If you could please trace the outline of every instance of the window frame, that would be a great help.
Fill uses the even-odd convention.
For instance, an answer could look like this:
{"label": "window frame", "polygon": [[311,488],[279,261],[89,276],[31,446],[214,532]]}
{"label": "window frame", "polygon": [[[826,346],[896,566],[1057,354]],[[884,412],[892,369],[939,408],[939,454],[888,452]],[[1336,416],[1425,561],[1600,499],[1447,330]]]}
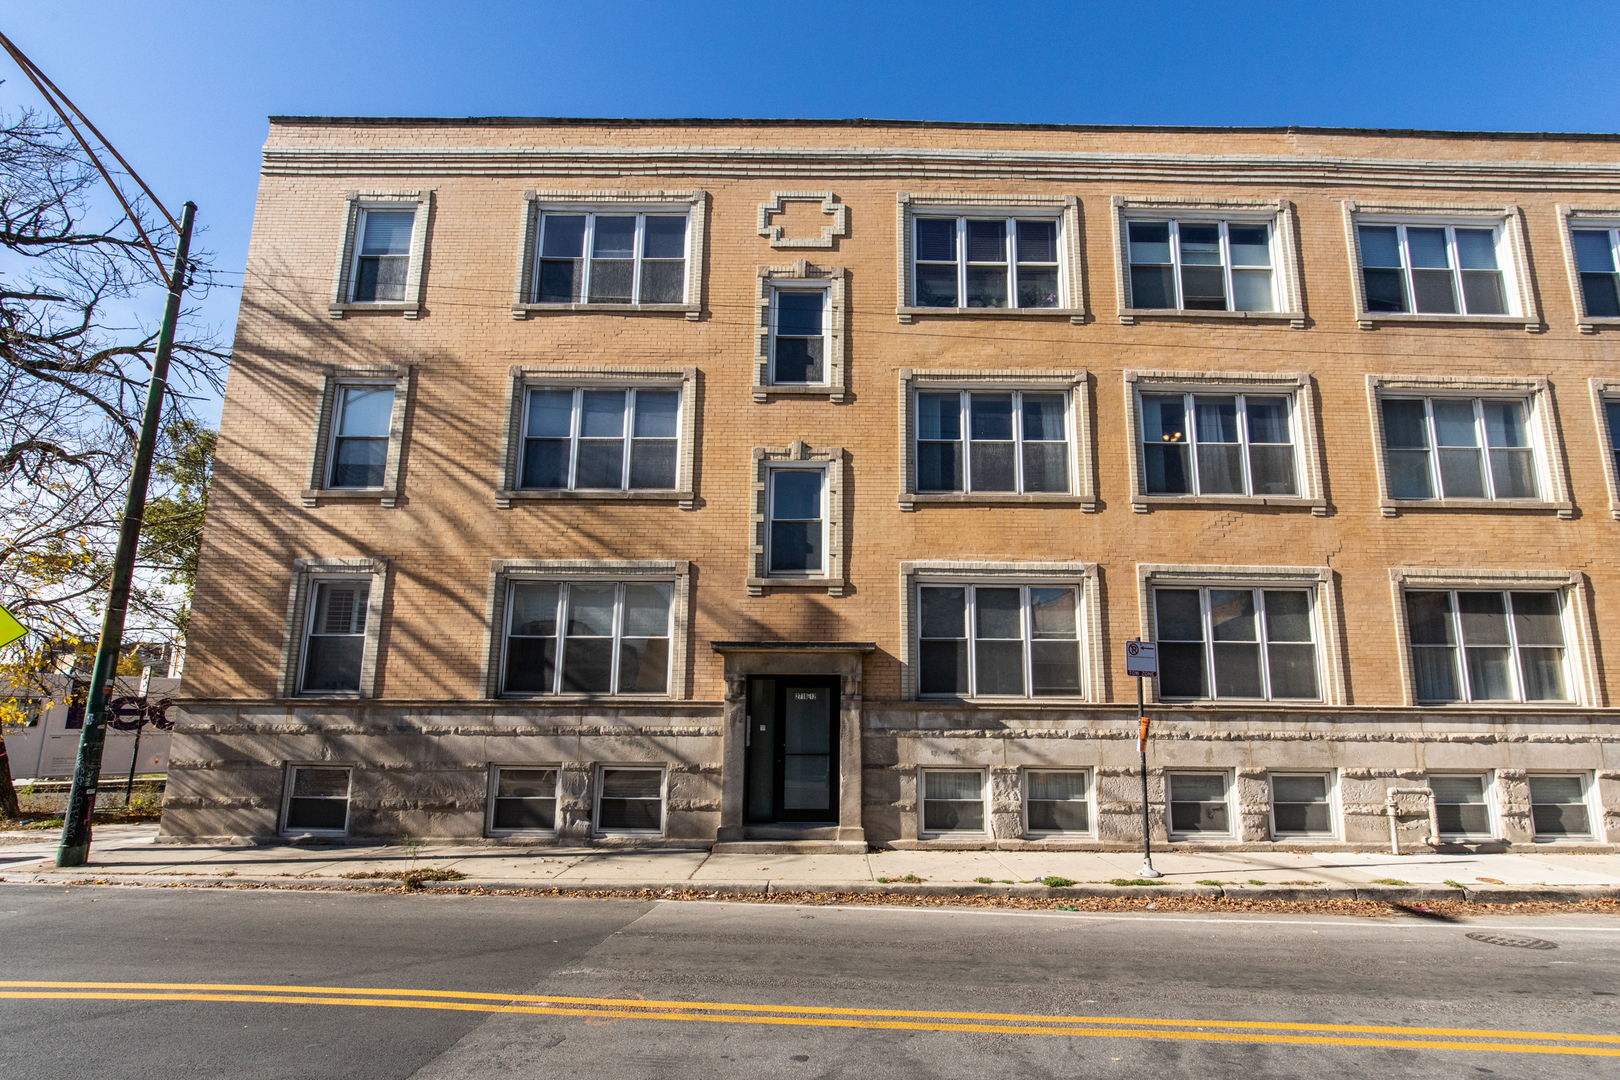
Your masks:
{"label": "window frame", "polygon": [[[801,259],[789,266],[760,266],[757,271],[755,347],[751,393],[755,403],[764,404],[774,397],[826,396],[832,404],[843,404],[847,399],[847,388],[845,332],[849,273],[846,268],[818,266]],[[819,383],[778,383],[774,379],[777,296],[778,292],[822,290],[826,293],[823,310],[825,379]]]}
{"label": "window frame", "polygon": [[[1154,199],[1113,196],[1111,204],[1115,245],[1115,281],[1119,323],[1132,326],[1143,319],[1204,319],[1288,322],[1293,329],[1304,329],[1307,324],[1304,306],[1295,206],[1289,199]],[[1274,310],[1269,312],[1175,308],[1142,308],[1134,305],[1130,277],[1129,223],[1167,221],[1194,224],[1221,223],[1223,235],[1223,264],[1230,303],[1232,266],[1225,255],[1225,230],[1229,224],[1264,224],[1269,227]],[[1172,246],[1173,264],[1179,269],[1179,256]],[[1182,286],[1177,272],[1176,288],[1179,299]]]}
{"label": "window frame", "polygon": [[[1593,316],[1588,312],[1573,234],[1576,229],[1606,230],[1611,232],[1611,245],[1620,244],[1620,206],[1601,207],[1558,204],[1556,208],[1565,265],[1571,290],[1571,298],[1576,317],[1577,328],[1581,334],[1595,334],[1602,330],[1620,327],[1620,316]],[[1620,261],[1620,250],[1616,250],[1616,258]]]}
{"label": "window frame", "polygon": [[[1274,840],[1335,842],[1343,836],[1337,770],[1282,769],[1267,772],[1269,836]],[[1280,830],[1277,824],[1276,811],[1277,801],[1274,780],[1279,777],[1301,777],[1322,778],[1325,782],[1325,804],[1328,808],[1329,828],[1326,832],[1296,832]]]}
{"label": "window frame", "polygon": [[[293,564],[279,669],[277,692],[279,697],[308,701],[324,699],[368,699],[376,696],[376,686],[381,666],[379,657],[388,568],[387,559],[361,557],[332,559],[298,558]],[[321,691],[305,693],[302,688],[307,651],[307,628],[313,616],[314,585],[346,580],[369,580],[369,587],[359,687],[356,691]]]}
{"label": "window frame", "polygon": [[[967,674],[969,686],[966,693],[924,693],[920,687],[920,666],[917,700],[969,701],[996,703],[1087,700],[1086,637],[1084,630],[1087,620],[1086,597],[1082,586],[1059,582],[1021,582],[930,579],[916,582],[917,608],[920,614],[922,590],[932,588],[964,588],[964,617],[967,648]],[[1030,591],[1032,589],[1071,589],[1075,590],[1076,668],[1079,683],[1078,692],[1071,694],[1036,695],[1032,686],[1034,673],[1033,644],[1037,640],[1033,635]],[[1019,610],[1023,695],[979,693],[977,689],[977,654],[979,641],[1008,639],[981,639],[975,632],[977,606],[976,591],[980,588],[1019,590]],[[925,640],[955,640],[956,639],[922,639],[920,617],[917,629],[917,653],[920,663],[921,643]]]}
{"label": "window frame", "polygon": [[[1202,372],[1127,369],[1123,374],[1131,483],[1131,507],[1138,514],[1173,507],[1206,508],[1218,506],[1249,507],[1283,507],[1309,510],[1313,516],[1326,517],[1330,507],[1326,497],[1323,443],[1318,421],[1314,378],[1307,373]],[[1205,396],[1289,397],[1298,494],[1292,496],[1223,494],[1150,494],[1147,489],[1141,397],[1179,394]]]}
{"label": "window frame", "polygon": [[[490,762],[488,769],[488,780],[484,835],[490,837],[554,837],[560,835],[562,822],[562,763],[506,763]],[[555,775],[554,800],[554,820],[552,829],[503,829],[495,827],[496,804],[500,775],[505,770],[542,771],[553,771]]]}
{"label": "window frame", "polygon": [[[675,585],[674,580],[651,579],[631,581],[584,579],[548,579],[538,578],[514,580],[509,577],[506,583],[507,593],[505,605],[506,622],[501,631],[502,653],[500,661],[501,698],[517,700],[540,700],[602,697],[656,700],[669,698],[670,670],[666,670],[666,682],[662,692],[637,692],[624,690],[620,684],[621,675],[620,666],[626,609],[625,587],[630,584],[669,585],[671,611],[666,616],[665,635],[648,635],[649,639],[664,638],[671,646]],[[506,686],[507,666],[513,636],[511,621],[515,609],[510,597],[518,584],[553,584],[558,585],[556,651],[551,690],[515,691]],[[606,691],[589,692],[563,690],[567,644],[571,638],[583,636],[601,640],[597,635],[572,635],[568,633],[567,622],[572,587],[583,584],[599,586],[610,585],[614,588],[612,630],[606,639],[611,642],[610,680],[613,688]]]}
{"label": "window frame", "polygon": [[[982,702],[991,704],[1093,702],[1106,700],[1106,674],[1102,636],[1102,605],[1099,601],[1100,571],[1098,562],[997,562],[970,560],[943,560],[935,561],[902,561],[900,567],[901,608],[899,633],[902,644],[901,700],[969,704]],[[1078,694],[1022,697],[955,695],[930,695],[924,698],[920,693],[920,590],[925,587],[966,585],[990,587],[1070,587],[1078,590],[1077,632],[1080,663],[1080,686]]]}
{"label": "window frame", "polygon": [[[1157,613],[1154,594],[1157,589],[1270,589],[1280,591],[1309,591],[1320,696],[1316,699],[1169,699],[1175,703],[1195,704],[1201,709],[1231,708],[1252,711],[1259,706],[1268,709],[1307,709],[1350,704],[1345,670],[1346,644],[1337,577],[1329,567],[1178,564],[1141,564],[1137,565],[1139,633],[1142,640],[1157,641]],[[1150,679],[1146,689],[1153,703],[1164,703],[1158,679]]]}
{"label": "window frame", "polygon": [[[278,836],[306,836],[341,837],[349,835],[349,828],[352,817],[356,765],[321,761],[317,762],[287,762],[284,773],[284,786],[280,810]],[[297,772],[302,769],[323,769],[347,772],[348,784],[344,800],[345,807],[344,824],[341,829],[293,829],[288,822]]]}
{"label": "window frame", "polygon": [[[676,491],[679,483],[680,427],[680,390],[661,386],[600,387],[581,384],[570,387],[529,385],[523,390],[520,421],[521,443],[517,478],[520,491],[564,491],[574,494],[593,492],[635,494]],[[548,390],[553,392],[565,390],[571,393],[568,465],[568,484],[561,488],[532,487],[524,484],[522,457],[526,454],[530,413],[535,392]],[[676,474],[669,488],[638,488],[630,486],[632,475],[634,434],[640,393],[677,393]],[[624,394],[623,431],[618,440],[623,447],[619,486],[615,488],[589,488],[577,486],[581,444],[587,437],[582,433],[585,394],[594,391]]]}
{"label": "window frame", "polygon": [[[513,319],[524,320],[539,316],[572,313],[683,315],[690,322],[702,318],[704,301],[704,278],[708,193],[701,190],[632,192],[620,190],[525,190],[523,196],[519,245],[520,256],[511,311]],[[629,216],[685,214],[687,222],[685,294],[682,303],[593,303],[586,300],[575,303],[538,303],[538,275],[541,219],[547,213]],[[636,256],[638,268],[634,281],[639,282],[640,254]],[[642,228],[638,221],[638,251]],[[585,262],[591,261],[587,248]]]}
{"label": "window frame", "polygon": [[[1025,491],[1025,463],[1023,450],[1027,441],[1023,422],[1023,398],[1025,394],[1062,395],[1065,421],[1065,468],[1068,491],[1050,493],[1057,495],[1069,495],[1075,486],[1075,440],[1071,437],[1073,408],[1069,393],[1065,390],[1021,389],[984,390],[928,388],[913,396],[913,410],[920,409],[920,394],[957,394],[961,405],[962,435],[957,441],[963,448],[963,492],[924,491],[915,478],[915,459],[913,480],[919,495],[954,494],[990,495],[999,494],[1026,495],[1042,495],[1048,493]],[[1015,482],[1018,490],[1010,492],[993,492],[975,489],[973,485],[972,445],[976,442],[993,442],[1005,440],[975,440],[971,434],[972,414],[971,404],[974,394],[1007,394],[1013,398],[1012,431]],[[920,431],[920,413],[913,413],[913,431]],[[922,440],[914,437],[913,446]]]}
{"label": "window frame", "polygon": [[[989,768],[958,765],[918,765],[916,775],[917,792],[916,807],[917,836],[919,840],[946,840],[959,837],[988,838],[993,835],[991,777]],[[926,806],[927,800],[927,777],[929,773],[966,773],[979,775],[983,820],[983,827],[978,830],[954,829],[928,829],[927,824]],[[970,800],[940,800],[954,802],[967,802]]]}
{"label": "window frame", "polygon": [[1615,446],[1616,437],[1620,435],[1620,429],[1610,423],[1608,416],[1608,404],[1620,405],[1620,379],[1590,378],[1589,384],[1594,410],[1594,420],[1599,440],[1599,449],[1603,459],[1603,471],[1609,496],[1609,507],[1613,518],[1620,522],[1620,459],[1620,447]]}
{"label": "window frame", "polygon": [[[1598,842],[1601,838],[1598,830],[1602,817],[1602,810],[1594,797],[1597,785],[1591,772],[1579,770],[1562,771],[1550,770],[1534,770],[1525,774],[1525,787],[1530,814],[1529,818],[1532,842],[1541,844],[1564,843],[1576,843],[1585,844]],[[1569,805],[1552,803],[1535,803],[1532,782],[1538,779],[1574,779],[1580,784],[1582,795],[1580,802],[1587,814],[1587,832],[1579,834],[1541,834],[1535,827],[1535,806],[1540,805]]]}
{"label": "window frame", "polygon": [[[827,465],[779,464],[772,464],[766,471],[766,510],[764,538],[766,576],[776,579],[823,578],[827,576],[827,559],[825,555],[829,545],[829,481]],[[819,569],[799,571],[773,569],[772,526],[778,519],[774,515],[776,478],[787,472],[800,473],[815,473],[821,477],[820,498],[820,537],[823,554],[822,565]],[[783,518],[783,522],[804,521],[815,521],[819,519]]]}
{"label": "window frame", "polygon": [[[357,367],[322,366],[315,425],[306,484],[300,495],[303,508],[315,509],[325,502],[376,502],[383,508],[396,508],[401,494],[401,478],[406,430],[413,378],[410,366],[381,365]],[[339,488],[329,485],[335,452],[337,415],[343,389],[354,385],[391,385],[395,388],[389,427],[387,454],[382,485],[375,488]]]}
{"label": "window frame", "polygon": [[[1023,836],[1033,839],[1080,837],[1094,839],[1098,836],[1096,778],[1096,770],[1092,767],[1058,767],[1025,765],[1019,771],[1019,778],[1021,802],[1021,831]],[[1038,830],[1031,827],[1029,814],[1031,785],[1030,775],[1036,773],[1072,773],[1086,777],[1086,797],[1083,801],[1087,808],[1088,829],[1084,830]]]}
{"label": "window frame", "polygon": [[[1086,302],[1080,252],[1081,237],[1080,202],[1075,195],[1003,195],[899,192],[897,196],[897,320],[902,324],[913,324],[918,317],[1062,317],[1077,325],[1086,321]],[[947,218],[1053,220],[1058,223],[1057,239],[1059,298],[1058,306],[1022,308],[925,307],[915,305],[915,219],[919,217]],[[1015,252],[1009,243],[1009,281],[1014,277]],[[959,284],[965,271],[965,263],[957,262]],[[1009,302],[1016,299],[1016,283],[1009,292]]]}
{"label": "window frame", "polygon": [[[691,563],[683,560],[495,559],[490,561],[490,575],[486,600],[481,688],[484,700],[533,702],[608,701],[628,704],[686,700],[689,696]],[[512,584],[532,582],[640,584],[672,584],[668,629],[669,643],[669,666],[665,693],[506,693],[505,670]],[[616,599],[615,626],[622,625]],[[561,663],[553,687],[559,686]],[[559,641],[565,627],[559,624]]]}
{"label": "window frame", "polygon": [[[1482,781],[1482,793],[1487,819],[1487,832],[1481,833],[1439,832],[1440,839],[1450,842],[1469,842],[1501,839],[1503,835],[1503,821],[1497,772],[1492,769],[1477,770],[1465,769],[1434,769],[1424,771],[1424,780],[1437,809],[1439,804],[1437,796],[1433,794],[1433,777],[1479,777]],[[1471,804],[1445,804],[1450,805],[1475,805]]]}
{"label": "window frame", "polygon": [[[848,455],[842,447],[810,447],[801,439],[786,447],[755,447],[752,453],[749,575],[745,582],[748,597],[762,597],[768,588],[825,588],[829,596],[842,597],[846,590],[844,494],[848,484]],[[825,555],[822,573],[771,573],[769,558],[769,541],[771,517],[772,472],[779,468],[819,469],[825,476],[822,489],[824,521],[823,538]]]}
{"label": "window frame", "polygon": [[[1405,706],[1424,710],[1472,712],[1490,711],[1569,710],[1597,707],[1605,700],[1597,676],[1591,611],[1587,601],[1588,579],[1579,571],[1396,567],[1390,570],[1393,609]],[[1491,592],[1555,592],[1560,594],[1562,626],[1565,634],[1565,671],[1570,698],[1565,701],[1522,701],[1510,700],[1430,702],[1417,699],[1416,665],[1413,659],[1405,593],[1438,591]]]}
{"label": "window frame", "polygon": [[[1164,697],[1158,679],[1155,688],[1160,695],[1159,700],[1170,703],[1264,703],[1268,705],[1293,705],[1324,704],[1326,673],[1323,659],[1322,622],[1316,609],[1317,589],[1299,585],[1280,587],[1242,583],[1238,584],[1192,586],[1159,584],[1154,586],[1153,641],[1177,644],[1192,644],[1184,639],[1164,639],[1158,625],[1156,595],[1160,591],[1197,591],[1199,596],[1203,655],[1210,693],[1207,697]],[[1271,696],[1272,680],[1264,592],[1300,592],[1307,595],[1310,605],[1308,618],[1313,637],[1310,642],[1316,662],[1316,680],[1319,693],[1315,698],[1282,698]],[[1259,697],[1221,697],[1218,692],[1210,593],[1212,589],[1237,592],[1248,591],[1254,598],[1255,643],[1261,661],[1260,674],[1265,693]],[[1302,644],[1295,641],[1281,644]]]}
{"label": "window frame", "polygon": [[[1487,707],[1497,704],[1544,706],[1574,705],[1577,701],[1575,671],[1572,665],[1571,630],[1568,597],[1563,590],[1487,589],[1408,589],[1403,597],[1415,592],[1438,592],[1448,596],[1451,609],[1450,631],[1454,644],[1449,646],[1415,645],[1410,642],[1410,610],[1402,612],[1407,619],[1408,647],[1414,657],[1418,650],[1449,648],[1454,661],[1453,671],[1460,697],[1453,699],[1414,699],[1421,706],[1456,704]],[[1559,604],[1559,623],[1565,641],[1561,647],[1563,674],[1570,696],[1563,699],[1529,699],[1524,697],[1523,666],[1512,604],[1512,592],[1530,592],[1556,596]],[[1463,594],[1496,595],[1504,599],[1504,624],[1508,637],[1507,647],[1511,658],[1510,678],[1515,696],[1504,699],[1472,699],[1470,689],[1471,673],[1466,653],[1471,646],[1464,637],[1458,598]]]}
{"label": "window frame", "polygon": [[[907,513],[928,505],[965,504],[969,505],[1026,504],[1078,506],[1085,514],[1100,510],[1093,450],[1091,375],[1084,369],[1056,370],[984,370],[900,368],[899,373],[899,507]],[[916,480],[917,444],[917,395],[924,392],[1059,393],[1067,394],[1066,427],[1070,466],[1070,492],[918,492]]]}
{"label": "window frame", "polygon": [[[1184,413],[1189,419],[1187,424],[1188,474],[1194,490],[1186,493],[1160,492],[1146,492],[1153,497],[1170,498],[1203,497],[1204,476],[1198,459],[1197,450],[1202,441],[1197,437],[1196,400],[1201,397],[1233,397],[1236,401],[1236,412],[1238,439],[1236,444],[1216,444],[1238,446],[1244,487],[1249,490],[1232,493],[1208,493],[1246,499],[1298,499],[1300,495],[1258,495],[1253,492],[1251,449],[1255,444],[1251,440],[1246,406],[1249,398],[1282,396],[1288,403],[1288,420],[1291,433],[1298,430],[1297,401],[1294,395],[1252,394],[1241,390],[1230,393],[1212,394],[1181,391],[1157,393],[1138,392],[1135,405],[1139,411],[1145,408],[1145,397],[1182,397]],[[1305,487],[1297,481],[1305,472],[1298,439],[1292,438],[1288,444],[1292,453],[1297,488]],[[1147,444],[1143,442],[1145,465]],[[1145,427],[1145,421],[1139,417],[1139,422]]]}
{"label": "window frame", "polygon": [[[413,321],[422,315],[426,256],[435,193],[433,189],[410,191],[348,191],[345,196],[344,224],[328,311],[330,318],[341,319],[353,314],[368,313],[397,314]],[[414,214],[404,300],[359,302],[353,299],[356,281],[364,218],[368,211],[408,211]]]}
{"label": "window frame", "polygon": [[[506,421],[500,451],[500,469],[494,494],[497,509],[511,509],[514,504],[559,500],[653,502],[674,502],[683,510],[696,509],[696,448],[698,440],[698,416],[701,410],[697,367],[511,366],[508,370]],[[675,487],[671,489],[545,489],[520,487],[529,389],[676,390],[680,392]]]}
{"label": "window frame", "polygon": [[[1563,454],[1563,438],[1549,378],[1542,376],[1411,376],[1370,374],[1366,376],[1380,511],[1384,517],[1394,517],[1405,511],[1432,510],[1553,511],[1560,520],[1572,520],[1574,509]],[[1435,398],[1520,399],[1524,401],[1529,446],[1535,463],[1541,496],[1535,499],[1458,497],[1437,497],[1426,499],[1401,499],[1391,498],[1382,403],[1385,399]],[[1435,447],[1429,446],[1432,461]]]}
{"label": "window frame", "polygon": [[[1166,768],[1164,772],[1164,821],[1167,837],[1173,842],[1198,842],[1205,839],[1219,842],[1238,841],[1242,839],[1242,824],[1238,802],[1235,797],[1237,784],[1234,770],[1218,768]],[[1223,777],[1228,831],[1221,833],[1210,831],[1184,831],[1175,829],[1173,812],[1174,800],[1174,784],[1176,776],[1217,776]]]}
{"label": "window frame", "polygon": [[[662,837],[666,835],[669,823],[669,769],[668,765],[639,762],[623,764],[599,763],[593,769],[591,835],[597,838],[620,837]],[[611,771],[657,772],[660,778],[659,799],[660,824],[656,830],[621,829],[606,829],[601,824],[601,804],[603,797],[606,774]]]}
{"label": "window frame", "polygon": [[[1536,334],[1544,329],[1538,300],[1531,285],[1527,233],[1523,213],[1518,206],[1485,207],[1430,204],[1376,204],[1342,201],[1357,327],[1368,331],[1380,324],[1416,323],[1515,326]],[[1509,314],[1375,312],[1368,310],[1359,233],[1360,225],[1472,228],[1489,227],[1500,230],[1495,247]],[[1411,296],[1410,265],[1402,266],[1408,302]],[[1461,269],[1453,266],[1454,284]],[[1410,262],[1403,252],[1403,264]]]}

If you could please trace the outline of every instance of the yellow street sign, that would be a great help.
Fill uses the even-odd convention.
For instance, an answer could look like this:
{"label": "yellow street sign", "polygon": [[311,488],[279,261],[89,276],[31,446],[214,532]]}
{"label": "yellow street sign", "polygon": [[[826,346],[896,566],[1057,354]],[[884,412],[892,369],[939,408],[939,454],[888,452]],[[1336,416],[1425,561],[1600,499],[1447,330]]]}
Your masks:
{"label": "yellow street sign", "polygon": [[24,637],[29,630],[19,621],[4,607],[0,605],[0,647]]}

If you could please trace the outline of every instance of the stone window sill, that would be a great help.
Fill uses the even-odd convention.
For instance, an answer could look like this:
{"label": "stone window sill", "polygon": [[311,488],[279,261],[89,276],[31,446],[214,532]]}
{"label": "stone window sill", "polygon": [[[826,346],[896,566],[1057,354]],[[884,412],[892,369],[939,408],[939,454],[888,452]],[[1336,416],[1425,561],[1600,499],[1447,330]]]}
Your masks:
{"label": "stone window sill", "polygon": [[515,502],[577,501],[592,502],[677,502],[682,510],[692,510],[695,504],[695,492],[670,490],[594,491],[534,489],[512,490],[498,489],[495,495],[497,509],[510,509]]}
{"label": "stone window sill", "polygon": [[1132,499],[1132,510],[1137,513],[1147,513],[1156,508],[1207,508],[1226,507],[1242,509],[1270,508],[1309,509],[1314,516],[1327,516],[1328,504],[1324,501],[1304,497],[1270,496],[1195,495],[1177,496],[1138,495]]}
{"label": "stone window sill", "polygon": [[1083,325],[1087,313],[1083,309],[1071,308],[977,308],[925,307],[896,307],[897,320],[903,324],[911,324],[920,316],[1015,318],[1025,317],[1048,318],[1066,318],[1076,325]]}
{"label": "stone window sill", "polygon": [[634,694],[612,693],[592,694],[578,693],[538,694],[501,694],[496,700],[502,703],[546,704],[554,703],[564,705],[584,703],[617,705],[658,704],[676,700],[673,694]]}
{"label": "stone window sill", "polygon": [[1512,315],[1452,315],[1429,313],[1377,313],[1364,311],[1357,314],[1357,325],[1364,330],[1372,330],[1378,325],[1452,325],[1522,327],[1527,332],[1538,333],[1545,329],[1538,318]]}
{"label": "stone window sill", "polygon": [[928,493],[906,493],[899,496],[899,506],[904,511],[914,511],[916,504],[954,505],[1079,507],[1083,512],[1092,513],[1098,509],[1097,501],[1091,497],[1059,493],[932,492]]}
{"label": "stone window sill", "polygon": [[1142,309],[1126,308],[1119,311],[1119,322],[1124,325],[1133,325],[1143,319],[1207,319],[1248,321],[1289,322],[1293,329],[1304,329],[1306,316],[1303,312],[1274,312],[1162,309]]}
{"label": "stone window sill", "polygon": [[839,597],[843,595],[846,584],[845,579],[820,576],[807,576],[805,577],[750,577],[746,579],[747,595],[754,597],[763,596],[766,589],[775,588],[824,588],[830,596]]}
{"label": "stone window sill", "polygon": [[1394,517],[1405,511],[1516,511],[1553,512],[1561,520],[1572,520],[1574,509],[1572,503],[1541,500],[1519,499],[1502,499],[1455,498],[1419,500],[1380,499],[1381,514],[1385,517]]}
{"label": "stone window sill", "polygon": [[322,502],[338,502],[361,503],[378,502],[383,508],[396,508],[399,492],[393,489],[373,488],[364,489],[305,489],[300,493],[304,508],[315,508]]}
{"label": "stone window sill", "polygon": [[1583,316],[1577,323],[1579,331],[1584,334],[1595,334],[1601,329],[1620,329],[1620,317],[1593,317]]}
{"label": "stone window sill", "polygon": [[769,398],[775,396],[827,397],[831,403],[842,404],[845,399],[846,392],[843,387],[824,384],[814,385],[756,385],[751,388],[754,403],[766,403]]}
{"label": "stone window sill", "polygon": [[1079,695],[1056,695],[1035,697],[976,695],[925,695],[919,694],[914,700],[920,704],[929,705],[958,705],[984,707],[1028,706],[1038,708],[1054,705],[1067,706],[1094,704],[1090,699]]}
{"label": "stone window sill", "polygon": [[701,306],[686,304],[596,303],[527,303],[513,305],[511,310],[513,319],[524,320],[535,316],[574,313],[637,314],[683,314],[688,321],[697,321],[701,316]]}
{"label": "stone window sill", "polygon": [[401,301],[397,302],[350,303],[329,304],[329,316],[334,319],[340,319],[352,314],[402,315],[406,319],[418,319],[420,314],[420,305]]}

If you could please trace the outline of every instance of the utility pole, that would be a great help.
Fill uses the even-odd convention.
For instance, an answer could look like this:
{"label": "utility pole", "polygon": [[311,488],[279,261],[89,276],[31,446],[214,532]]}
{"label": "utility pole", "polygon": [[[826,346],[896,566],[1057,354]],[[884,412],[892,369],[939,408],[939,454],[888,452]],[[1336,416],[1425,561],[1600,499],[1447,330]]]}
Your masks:
{"label": "utility pole", "polygon": [[188,276],[188,258],[196,205],[189,201],[184,204],[168,290],[121,528],[101,635],[86,700],[86,715],[56,865],[60,867],[80,867],[87,862],[110,703],[125,621],[151,469],[182,296]]}

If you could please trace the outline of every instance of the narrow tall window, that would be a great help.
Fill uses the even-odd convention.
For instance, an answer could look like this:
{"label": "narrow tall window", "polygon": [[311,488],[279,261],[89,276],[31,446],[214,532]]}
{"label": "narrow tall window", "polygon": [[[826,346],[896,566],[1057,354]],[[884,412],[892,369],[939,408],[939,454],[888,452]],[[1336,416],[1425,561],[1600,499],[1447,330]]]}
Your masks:
{"label": "narrow tall window", "polygon": [[919,586],[919,693],[925,696],[997,696],[1020,697],[1073,696],[1082,693],[1079,628],[1079,589],[1059,586],[994,586],[961,584]]}
{"label": "narrow tall window", "polygon": [[769,471],[767,542],[767,567],[770,574],[809,576],[824,574],[826,565],[825,471],[821,469],[775,468]]}
{"label": "narrow tall window", "polygon": [[984,775],[981,771],[928,769],[923,772],[923,832],[969,832],[980,833],[985,832]]}
{"label": "narrow tall window", "polygon": [[1131,306],[1137,309],[1239,311],[1272,312],[1277,306],[1274,287],[1271,226],[1265,223],[1169,221],[1128,221]]}
{"label": "narrow tall window", "polygon": [[1604,405],[1611,446],[1610,450],[1617,477],[1620,477],[1620,401],[1606,401]]}
{"label": "narrow tall window", "polygon": [[1299,492],[1291,397],[1178,393],[1140,395],[1145,489],[1149,495],[1193,495],[1294,496]]}
{"label": "narrow tall window", "polygon": [[1207,587],[1196,589],[1155,589],[1154,598],[1161,669],[1160,692],[1165,699],[1214,699],[1320,700],[1314,614],[1311,592],[1300,590]]}
{"label": "narrow tall window", "polygon": [[1059,229],[1056,219],[918,217],[914,221],[914,302],[919,307],[976,308],[1054,308],[1060,306]]}
{"label": "narrow tall window", "polygon": [[1071,490],[1068,400],[1066,393],[1034,392],[928,391],[917,393],[917,492],[922,493],[966,491],[992,493],[1066,493]]}
{"label": "narrow tall window", "polygon": [[779,289],[774,291],[774,302],[770,375],[772,384],[781,385],[805,384],[813,386],[827,381],[827,290]]}
{"label": "narrow tall window", "polygon": [[343,833],[347,828],[352,770],[344,768],[297,766],[290,770],[289,787],[284,814],[283,832]]}
{"label": "narrow tall window", "polygon": [[531,388],[526,396],[521,487],[529,489],[592,490],[672,490],[676,483],[680,398],[678,390],[559,388]]}
{"label": "narrow tall window", "polygon": [[508,585],[508,620],[503,687],[507,694],[667,694],[670,666],[670,611],[673,585],[664,583],[578,581],[574,582],[514,581]]}
{"label": "narrow tall window", "polygon": [[660,304],[683,304],[686,294],[687,222],[686,215],[566,213],[542,213],[538,226],[536,294],[537,303]]}
{"label": "narrow tall window", "polygon": [[369,581],[319,581],[314,584],[314,600],[310,605],[304,653],[304,665],[301,689],[303,693],[354,692],[359,691],[367,622],[367,609],[370,587]]}
{"label": "narrow tall window", "polygon": [[1540,497],[1535,458],[1530,441],[1526,401],[1458,398],[1406,399],[1387,398],[1381,401],[1390,499],[1474,498],[1479,499],[1535,499]]}
{"label": "narrow tall window", "polygon": [[1417,701],[1428,703],[1463,701],[1569,701],[1561,594],[1552,592],[1409,591],[1405,596]]}
{"label": "narrow tall window", "polygon": [[363,209],[361,215],[360,242],[353,271],[353,302],[359,303],[404,301],[405,296],[415,212],[411,210],[383,210]]}
{"label": "narrow tall window", "polygon": [[382,486],[385,474],[395,390],[393,385],[339,386],[334,405],[333,439],[330,484],[331,488],[374,488]]}
{"label": "narrow tall window", "polygon": [[1616,250],[1620,248],[1620,229],[1573,229],[1572,237],[1586,315],[1590,317],[1620,318],[1620,276],[1617,272]]}
{"label": "narrow tall window", "polygon": [[1455,226],[1383,225],[1362,224],[1358,229],[1367,311],[1377,313],[1500,315],[1511,313],[1497,252],[1500,229]]}

